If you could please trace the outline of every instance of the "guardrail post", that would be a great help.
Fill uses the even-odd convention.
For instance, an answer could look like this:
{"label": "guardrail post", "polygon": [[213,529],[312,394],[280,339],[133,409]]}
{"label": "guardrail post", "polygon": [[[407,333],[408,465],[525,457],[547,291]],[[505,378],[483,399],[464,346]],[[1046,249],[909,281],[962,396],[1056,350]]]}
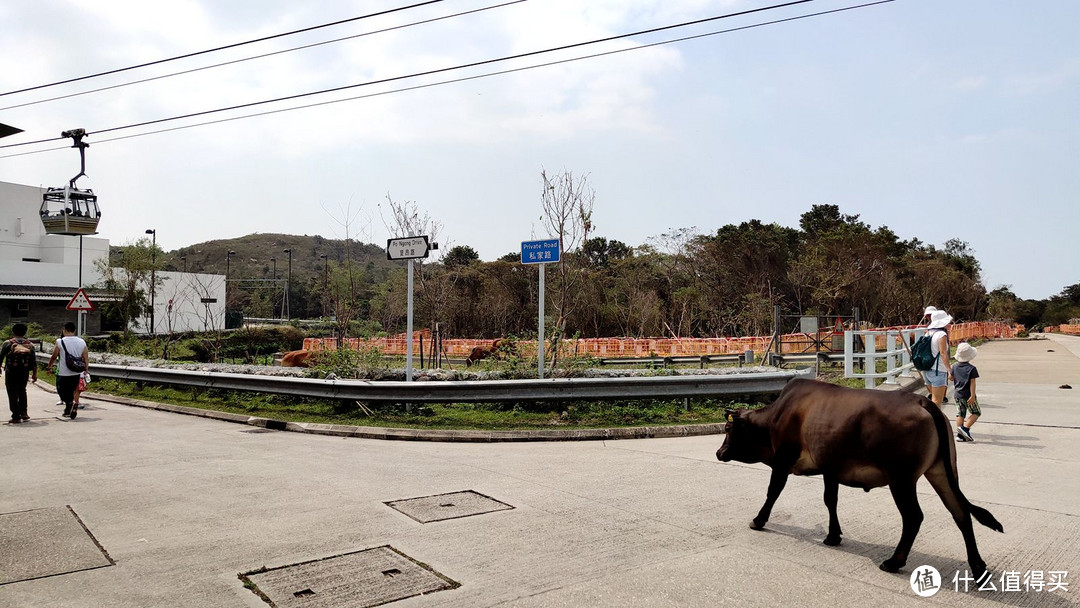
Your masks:
{"label": "guardrail post", "polygon": [[886,376],[884,382],[886,384],[898,384],[897,376],[898,370],[896,364],[896,348],[898,344],[897,338],[899,334],[895,331],[887,331],[886,334]]}
{"label": "guardrail post", "polygon": [[844,333],[844,371],[845,377],[852,377],[854,373],[854,367],[853,363],[854,359],[854,334],[852,330],[846,330]]}
{"label": "guardrail post", "polygon": [[876,336],[872,333],[868,335],[864,335],[865,353],[865,366],[864,371],[866,375],[865,380],[865,388],[872,389],[876,387],[875,375],[877,374],[876,365],[877,356],[876,353]]}
{"label": "guardrail post", "polygon": [[908,378],[915,377],[914,368],[910,366],[911,360],[908,346],[911,342],[911,337],[917,334],[919,330],[900,330],[900,339],[904,341],[903,348],[900,349],[900,365],[903,369],[901,376]]}

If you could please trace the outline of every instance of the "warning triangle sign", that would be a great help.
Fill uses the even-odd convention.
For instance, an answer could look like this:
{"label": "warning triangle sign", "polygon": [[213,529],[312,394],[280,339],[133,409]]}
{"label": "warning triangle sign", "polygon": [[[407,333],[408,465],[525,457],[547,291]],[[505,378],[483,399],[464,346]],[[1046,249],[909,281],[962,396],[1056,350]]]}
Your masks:
{"label": "warning triangle sign", "polygon": [[87,311],[94,310],[94,307],[84,290],[85,289],[80,288],[66,306],[67,310],[80,311]]}

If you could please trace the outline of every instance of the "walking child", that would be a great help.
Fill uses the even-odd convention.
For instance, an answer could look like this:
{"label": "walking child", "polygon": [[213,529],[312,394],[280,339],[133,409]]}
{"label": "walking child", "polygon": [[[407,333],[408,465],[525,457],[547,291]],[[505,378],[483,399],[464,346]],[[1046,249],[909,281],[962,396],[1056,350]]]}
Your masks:
{"label": "walking child", "polygon": [[956,441],[961,442],[969,442],[974,441],[970,430],[981,414],[981,410],[978,404],[976,392],[976,379],[980,376],[977,368],[970,363],[977,355],[977,350],[965,341],[958,345],[955,356],[957,362],[952,368],[952,375],[954,383],[954,394],[957,405],[957,432]]}

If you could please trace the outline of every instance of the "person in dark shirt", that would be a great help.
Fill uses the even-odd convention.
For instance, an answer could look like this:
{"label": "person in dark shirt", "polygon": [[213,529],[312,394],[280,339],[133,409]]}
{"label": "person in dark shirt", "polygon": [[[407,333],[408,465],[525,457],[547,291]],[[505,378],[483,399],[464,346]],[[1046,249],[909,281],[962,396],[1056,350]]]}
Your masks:
{"label": "person in dark shirt", "polygon": [[957,362],[951,369],[954,383],[954,395],[957,405],[957,432],[956,441],[961,442],[967,442],[974,441],[970,430],[981,414],[976,395],[976,379],[980,376],[977,368],[970,363],[977,355],[977,349],[966,342],[962,342],[957,347],[955,355]]}
{"label": "person in dark shirt", "polygon": [[12,328],[13,337],[0,345],[0,361],[3,365],[5,387],[8,396],[11,415],[10,424],[16,424],[30,420],[27,411],[28,400],[26,388],[28,380],[32,378],[33,382],[37,382],[37,366],[36,359],[33,353],[33,346],[25,337],[29,327],[22,323],[15,323]]}

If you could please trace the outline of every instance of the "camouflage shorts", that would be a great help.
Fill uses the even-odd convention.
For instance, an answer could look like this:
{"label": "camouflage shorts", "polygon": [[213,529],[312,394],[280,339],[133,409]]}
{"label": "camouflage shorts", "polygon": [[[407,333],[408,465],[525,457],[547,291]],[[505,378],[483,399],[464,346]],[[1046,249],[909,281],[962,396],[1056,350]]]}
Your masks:
{"label": "camouflage shorts", "polygon": [[969,413],[976,416],[981,416],[981,410],[976,399],[967,400],[961,399],[956,399],[957,407],[957,416],[960,418],[965,418]]}

